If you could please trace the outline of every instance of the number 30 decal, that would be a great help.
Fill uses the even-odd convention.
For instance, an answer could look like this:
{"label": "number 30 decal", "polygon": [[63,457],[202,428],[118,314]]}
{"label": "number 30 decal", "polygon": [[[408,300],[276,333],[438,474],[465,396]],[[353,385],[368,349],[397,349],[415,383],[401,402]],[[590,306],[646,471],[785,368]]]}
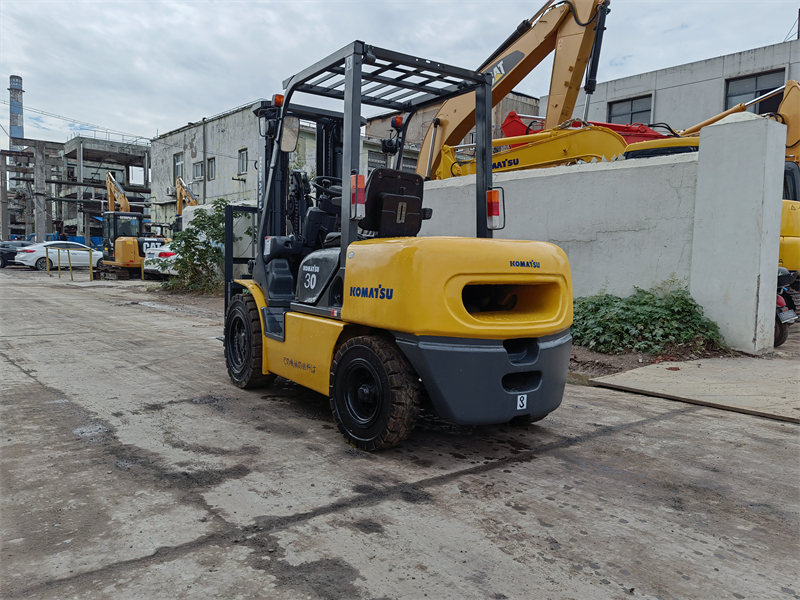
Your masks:
{"label": "number 30 decal", "polygon": [[313,289],[316,285],[316,274],[305,273],[304,287],[308,289]]}

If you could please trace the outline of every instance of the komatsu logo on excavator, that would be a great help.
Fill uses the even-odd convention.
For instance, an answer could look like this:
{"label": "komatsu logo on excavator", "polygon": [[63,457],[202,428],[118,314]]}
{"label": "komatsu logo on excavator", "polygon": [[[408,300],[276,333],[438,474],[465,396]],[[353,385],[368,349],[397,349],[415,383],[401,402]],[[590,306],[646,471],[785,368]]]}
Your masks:
{"label": "komatsu logo on excavator", "polygon": [[508,55],[488,67],[485,71],[491,73],[492,77],[492,86],[494,87],[500,79],[502,79],[505,75],[516,67],[525,56],[521,51],[514,51]]}

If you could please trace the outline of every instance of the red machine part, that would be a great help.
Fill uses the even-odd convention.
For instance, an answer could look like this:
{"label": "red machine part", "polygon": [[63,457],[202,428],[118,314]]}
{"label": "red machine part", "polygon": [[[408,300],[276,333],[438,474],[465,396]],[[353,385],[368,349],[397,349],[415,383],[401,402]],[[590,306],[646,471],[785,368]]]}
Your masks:
{"label": "red machine part", "polygon": [[[622,136],[627,144],[631,144],[637,142],[663,138],[665,136],[645,125],[641,124],[621,124],[598,122],[589,122],[590,125],[603,127],[611,130]],[[501,126],[503,133],[506,137],[520,136],[535,133],[541,130],[541,123],[532,120],[531,124],[527,125],[515,111],[511,111]],[[580,127],[580,121],[576,121],[572,126],[574,129]],[[512,148],[524,144],[513,144]]]}

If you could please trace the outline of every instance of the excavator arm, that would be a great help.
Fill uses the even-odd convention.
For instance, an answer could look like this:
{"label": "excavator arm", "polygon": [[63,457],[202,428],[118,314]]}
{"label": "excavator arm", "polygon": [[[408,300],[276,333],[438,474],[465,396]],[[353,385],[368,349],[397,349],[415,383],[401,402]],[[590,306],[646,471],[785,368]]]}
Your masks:
{"label": "excavator arm", "polygon": [[184,206],[198,206],[199,203],[197,198],[191,191],[187,185],[179,175],[176,180],[176,190],[177,204],[176,209],[177,215],[181,216]]}
{"label": "excavator arm", "polygon": [[121,212],[130,212],[130,204],[124,191],[116,181],[111,172],[107,172],[106,179],[106,183],[109,205],[108,209],[111,213],[115,211],[115,205],[119,203]]}
{"label": "excavator arm", "polygon": [[[571,118],[584,74],[590,57],[594,35],[594,24],[599,10],[605,10],[606,0],[567,0],[560,2],[549,0],[529,21],[523,21],[514,33],[478,70],[493,73],[492,106],[497,105],[529,73],[551,53],[555,53],[544,129],[551,129]],[[454,146],[464,138],[475,124],[474,94],[466,94],[443,103],[425,136],[418,160],[417,172],[426,177],[429,163],[433,174],[440,162],[442,145]]]}

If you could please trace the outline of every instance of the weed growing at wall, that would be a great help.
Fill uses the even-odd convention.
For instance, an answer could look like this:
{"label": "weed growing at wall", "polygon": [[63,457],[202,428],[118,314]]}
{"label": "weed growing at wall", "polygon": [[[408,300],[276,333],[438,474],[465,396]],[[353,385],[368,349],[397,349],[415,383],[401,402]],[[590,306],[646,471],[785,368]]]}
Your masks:
{"label": "weed growing at wall", "polygon": [[724,349],[725,344],[716,324],[703,315],[703,310],[684,289],[671,290],[666,283],[650,290],[637,289],[633,295],[624,298],[604,293],[575,299],[574,304],[575,313],[574,324],[571,331],[576,344],[602,353],[619,354],[631,351],[658,354],[673,346],[680,346],[685,350],[698,353],[708,350]]}

